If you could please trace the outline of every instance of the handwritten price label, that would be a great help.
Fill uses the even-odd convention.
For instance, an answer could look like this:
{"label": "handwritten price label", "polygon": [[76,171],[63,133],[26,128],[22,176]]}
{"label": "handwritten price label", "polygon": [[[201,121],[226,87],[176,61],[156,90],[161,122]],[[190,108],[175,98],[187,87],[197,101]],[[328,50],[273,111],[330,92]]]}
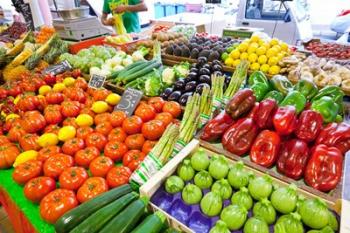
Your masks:
{"label": "handwritten price label", "polygon": [[55,75],[60,74],[64,72],[72,69],[72,67],[69,63],[69,62],[65,60],[57,64],[49,66],[49,67],[44,70],[44,74],[50,74]]}
{"label": "handwritten price label", "polygon": [[130,88],[126,89],[122,96],[121,100],[114,110],[119,110],[123,111],[129,116],[131,116],[133,113],[136,107],[140,101],[143,95],[143,92],[141,91]]}
{"label": "handwritten price label", "polygon": [[95,74],[91,75],[88,85],[91,88],[98,89],[102,87],[103,87],[105,80],[106,80],[106,76],[96,75],[98,74]]}

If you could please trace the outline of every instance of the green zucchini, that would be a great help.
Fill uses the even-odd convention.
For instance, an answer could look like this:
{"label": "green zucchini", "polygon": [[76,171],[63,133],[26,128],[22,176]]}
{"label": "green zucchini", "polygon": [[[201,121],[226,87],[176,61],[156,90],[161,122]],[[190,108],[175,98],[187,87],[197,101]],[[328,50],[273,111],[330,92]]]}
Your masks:
{"label": "green zucchini", "polygon": [[139,65],[131,69],[126,71],[127,72],[123,72],[118,75],[117,79],[122,81],[124,79],[135,73],[147,68],[149,66],[151,66],[157,62],[157,61],[152,60],[150,61],[149,61],[145,63]]}
{"label": "green zucchini", "polygon": [[134,192],[132,192],[127,194],[107,205],[102,208],[91,215],[87,218],[70,232],[71,233],[93,233],[97,232],[111,219],[121,211],[133,201],[137,199],[139,195]]}
{"label": "green zucchini", "polygon": [[105,225],[99,233],[109,233],[113,232],[120,233],[129,233],[136,225],[140,219],[144,214],[148,203],[148,199],[144,198],[142,198],[133,202],[121,212],[117,215],[111,220],[109,222],[107,225]]}
{"label": "green zucchini", "polygon": [[114,79],[119,75],[124,72],[126,72],[128,70],[132,69],[132,68],[144,63],[148,61],[144,60],[140,60],[138,61],[137,61],[127,66],[123,69],[118,71],[113,71],[109,77],[107,78],[110,79]]}
{"label": "green zucchini", "polygon": [[151,233],[157,233],[161,232],[161,231],[164,226],[164,225],[166,218],[164,214],[163,214],[159,211],[155,212],[155,213],[150,215],[135,228],[131,233],[146,233],[144,232]]}
{"label": "green zucchini", "polygon": [[92,214],[101,208],[122,196],[132,191],[131,187],[127,184],[113,189],[109,191],[99,195],[96,197],[88,201],[69,211],[62,216],[57,221],[54,225],[55,229],[57,233],[65,233],[71,230]]}
{"label": "green zucchini", "polygon": [[147,66],[147,67],[143,69],[133,73],[121,81],[123,81],[123,83],[126,83],[135,79],[139,77],[141,77],[153,71],[153,69],[155,69],[159,68],[162,64],[160,62],[156,62],[152,64]]}

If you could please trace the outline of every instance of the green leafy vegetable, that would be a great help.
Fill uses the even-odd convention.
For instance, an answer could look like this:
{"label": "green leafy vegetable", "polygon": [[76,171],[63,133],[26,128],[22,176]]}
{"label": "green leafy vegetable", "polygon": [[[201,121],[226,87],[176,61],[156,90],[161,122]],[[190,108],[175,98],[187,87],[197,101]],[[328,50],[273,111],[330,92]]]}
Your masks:
{"label": "green leafy vegetable", "polygon": [[213,180],[208,171],[202,170],[195,175],[194,180],[195,185],[202,189],[206,189],[210,188],[213,182]]}
{"label": "green leafy vegetable", "polygon": [[187,184],[183,190],[182,193],[182,198],[184,201],[186,203],[190,205],[199,203],[202,197],[202,192],[200,188],[199,188],[195,185],[191,184]]}
{"label": "green leafy vegetable", "polygon": [[159,96],[161,93],[163,89],[163,84],[161,78],[160,72],[158,70],[154,69],[154,71],[149,74],[145,79],[146,80],[144,86],[144,93],[148,96]]}
{"label": "green leafy vegetable", "polygon": [[200,203],[200,206],[203,213],[210,217],[218,215],[221,211],[223,204],[222,199],[219,193],[217,192],[210,192],[206,194],[205,194]]}
{"label": "green leafy vegetable", "polygon": [[220,193],[221,198],[225,200],[230,198],[232,194],[232,188],[229,183],[226,179],[219,179],[221,180],[217,180],[213,185],[211,189],[213,191],[218,191],[216,192]]}
{"label": "green leafy vegetable", "polygon": [[266,221],[266,223],[270,225],[271,224],[275,222],[276,218],[276,212],[271,203],[268,199],[265,198],[255,204],[253,208],[253,212],[254,216],[259,216]]}
{"label": "green leafy vegetable", "polygon": [[247,209],[247,210],[251,209],[253,205],[253,201],[251,195],[250,197],[249,192],[247,188],[246,187],[242,187],[240,190],[232,195],[231,202],[233,204],[241,205]]}
{"label": "green leafy vegetable", "polygon": [[173,194],[181,191],[184,187],[184,181],[179,177],[174,175],[169,177],[168,177],[165,183],[165,188],[167,192]]}
{"label": "green leafy vegetable", "polygon": [[247,211],[244,207],[237,205],[230,205],[226,207],[223,210],[220,215],[220,219],[224,221],[230,230],[237,230],[241,228],[244,224],[247,218]]}

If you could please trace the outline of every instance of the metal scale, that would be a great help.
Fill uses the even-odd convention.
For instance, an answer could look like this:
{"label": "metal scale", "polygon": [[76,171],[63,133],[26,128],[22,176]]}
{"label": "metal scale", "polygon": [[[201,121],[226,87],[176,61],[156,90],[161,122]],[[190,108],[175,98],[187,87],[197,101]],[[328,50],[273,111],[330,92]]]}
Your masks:
{"label": "metal scale", "polygon": [[97,16],[89,15],[89,7],[85,6],[80,6],[79,0],[75,0],[75,4],[76,8],[70,9],[66,9],[62,10],[57,8],[56,0],[54,0],[54,4],[57,12],[60,18],[53,19],[53,25],[56,31],[61,38],[69,40],[78,41],[100,36],[102,35],[111,34],[111,31],[104,27],[100,21]]}

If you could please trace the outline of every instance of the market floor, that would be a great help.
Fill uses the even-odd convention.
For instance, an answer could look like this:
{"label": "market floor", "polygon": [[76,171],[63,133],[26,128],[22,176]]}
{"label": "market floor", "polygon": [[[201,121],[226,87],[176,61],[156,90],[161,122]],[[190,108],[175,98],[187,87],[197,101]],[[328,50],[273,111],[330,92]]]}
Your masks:
{"label": "market floor", "polygon": [[11,223],[8,218],[7,214],[1,206],[0,209],[0,233],[13,233],[15,232],[12,227]]}

